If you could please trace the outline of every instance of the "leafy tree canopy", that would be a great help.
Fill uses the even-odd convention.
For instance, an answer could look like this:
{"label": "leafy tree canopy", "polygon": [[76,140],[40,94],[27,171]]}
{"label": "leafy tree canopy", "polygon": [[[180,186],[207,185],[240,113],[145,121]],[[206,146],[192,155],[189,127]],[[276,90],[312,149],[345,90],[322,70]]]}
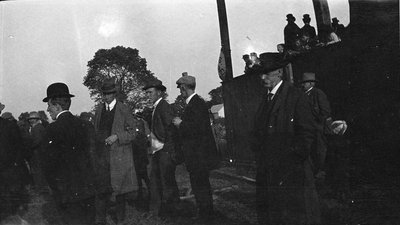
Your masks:
{"label": "leafy tree canopy", "polygon": [[157,79],[152,72],[147,69],[147,64],[146,59],[139,56],[139,50],[130,48],[130,47],[117,46],[110,49],[99,49],[95,54],[92,60],[88,61],[88,70],[87,74],[84,78],[83,84],[88,87],[91,98],[95,100],[96,104],[100,103],[101,97],[100,89],[104,80],[110,78],[114,78],[118,89],[118,93],[117,98],[126,103],[133,109],[143,109],[148,103],[145,93],[142,89],[147,82]]}
{"label": "leafy tree canopy", "polygon": [[210,97],[210,101],[208,103],[210,107],[213,105],[222,104],[223,102],[222,90],[222,86],[216,87],[218,88],[213,89],[208,93]]}

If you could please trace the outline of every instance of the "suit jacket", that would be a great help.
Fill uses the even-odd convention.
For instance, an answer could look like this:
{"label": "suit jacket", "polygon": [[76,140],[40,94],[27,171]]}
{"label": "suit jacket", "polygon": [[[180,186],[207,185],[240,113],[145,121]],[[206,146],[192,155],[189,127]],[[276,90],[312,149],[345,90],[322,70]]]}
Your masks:
{"label": "suit jacket", "polygon": [[315,122],[311,111],[311,107],[306,95],[302,91],[297,89],[286,82],[283,82],[274,97],[272,102],[269,107],[265,107],[267,101],[263,101],[259,108],[255,118],[253,137],[256,139],[254,149],[256,152],[256,161],[261,161],[269,165],[279,166],[283,169],[288,169],[296,163],[300,163],[309,157],[312,143],[314,139],[315,126]]}
{"label": "suit jacket", "polygon": [[204,100],[202,99],[196,94],[192,98],[186,107],[182,116],[182,121],[179,127],[179,132],[186,165],[189,171],[194,171],[197,169],[213,169],[219,162],[215,140],[212,133],[208,109]]}
{"label": "suit jacket", "polygon": [[[118,194],[128,193],[138,189],[137,181],[132,152],[132,142],[136,137],[139,127],[130,110],[129,107],[121,102],[117,101],[115,105],[115,112],[111,132],[111,134],[115,134],[118,136],[118,140],[110,146],[101,145],[104,147],[96,149],[96,164],[98,168],[97,177],[106,189],[109,181],[114,192]],[[96,132],[99,130],[101,115],[105,104],[100,104],[96,110],[94,123]]]}
{"label": "suit jacket", "polygon": [[152,117],[151,130],[158,140],[164,143],[163,151],[168,151],[166,152],[172,151],[174,150],[174,146],[172,136],[173,138],[173,131],[174,127],[172,123],[173,115],[173,111],[170,105],[163,98],[157,105],[155,109],[154,108],[154,113]]}
{"label": "suit jacket", "polygon": [[95,195],[94,174],[94,170],[92,162],[92,154],[94,150],[94,130],[92,125],[88,122],[82,120],[74,116],[69,112],[65,112],[60,114],[56,121],[50,124],[46,127],[43,145],[43,168],[46,178],[55,198],[57,203],[62,203],[79,201],[91,197]]}
{"label": "suit jacket", "polygon": [[331,116],[331,110],[329,102],[327,97],[325,93],[321,90],[315,87],[314,87],[307,93],[312,105],[314,115],[316,119],[318,126],[318,130],[322,132],[324,127],[326,123],[326,119]]}

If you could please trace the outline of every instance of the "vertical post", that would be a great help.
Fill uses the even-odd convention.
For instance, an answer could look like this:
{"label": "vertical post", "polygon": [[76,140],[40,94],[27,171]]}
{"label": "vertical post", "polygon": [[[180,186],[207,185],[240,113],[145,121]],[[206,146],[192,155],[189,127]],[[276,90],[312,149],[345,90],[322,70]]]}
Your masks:
{"label": "vertical post", "polygon": [[233,79],[233,75],[231,57],[231,51],[230,47],[229,34],[227,17],[225,4],[225,0],[217,0],[218,16],[219,18],[220,32],[222,51],[224,55],[225,59],[226,71],[225,81],[229,81]]}
{"label": "vertical post", "polygon": [[227,151],[230,152],[230,156],[234,155],[233,147],[232,143],[233,139],[233,130],[232,103],[232,99],[228,98],[229,89],[227,85],[233,78],[233,73],[232,66],[230,45],[229,38],[229,34],[227,16],[225,2],[225,0],[216,0],[217,2],[218,15],[219,19],[220,31],[222,52],[224,56],[225,62],[225,76],[221,79],[223,80],[222,85],[222,95],[224,104],[225,116],[225,124],[227,143]]}
{"label": "vertical post", "polygon": [[331,26],[331,20],[329,8],[327,0],[313,0],[314,11],[315,13],[317,25],[318,33],[318,35],[322,36],[327,35],[325,30],[324,27],[329,26]]}

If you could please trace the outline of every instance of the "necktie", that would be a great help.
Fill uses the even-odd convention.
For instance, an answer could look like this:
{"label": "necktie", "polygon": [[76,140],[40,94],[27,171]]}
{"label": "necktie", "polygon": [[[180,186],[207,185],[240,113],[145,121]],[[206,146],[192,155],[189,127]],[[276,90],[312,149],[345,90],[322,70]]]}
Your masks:
{"label": "necktie", "polygon": [[267,98],[267,99],[269,103],[272,99],[274,94],[272,93],[268,93]]}
{"label": "necktie", "polygon": [[107,111],[110,111],[110,107],[111,106],[107,105]]}

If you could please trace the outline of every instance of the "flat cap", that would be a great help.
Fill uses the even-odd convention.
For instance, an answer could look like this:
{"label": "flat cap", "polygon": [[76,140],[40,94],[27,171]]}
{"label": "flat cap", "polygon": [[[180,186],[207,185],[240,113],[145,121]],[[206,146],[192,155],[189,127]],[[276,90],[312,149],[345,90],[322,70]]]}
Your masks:
{"label": "flat cap", "polygon": [[195,77],[191,76],[189,76],[187,72],[183,72],[182,75],[182,77],[177,80],[176,83],[178,86],[179,88],[179,85],[183,84],[190,85],[195,85],[196,83]]}

